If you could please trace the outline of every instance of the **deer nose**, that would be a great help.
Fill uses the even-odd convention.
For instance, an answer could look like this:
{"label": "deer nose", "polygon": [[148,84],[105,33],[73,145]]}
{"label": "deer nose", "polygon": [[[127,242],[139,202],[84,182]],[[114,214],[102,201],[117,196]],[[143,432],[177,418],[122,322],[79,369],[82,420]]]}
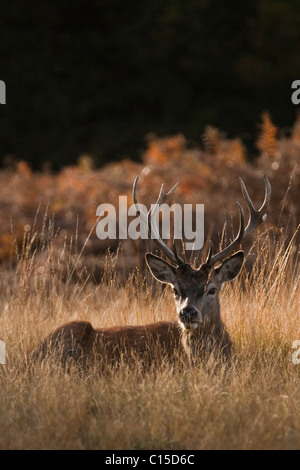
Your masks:
{"label": "deer nose", "polygon": [[191,322],[196,315],[197,315],[197,311],[194,307],[190,306],[187,306],[180,311],[180,320],[184,322]]}

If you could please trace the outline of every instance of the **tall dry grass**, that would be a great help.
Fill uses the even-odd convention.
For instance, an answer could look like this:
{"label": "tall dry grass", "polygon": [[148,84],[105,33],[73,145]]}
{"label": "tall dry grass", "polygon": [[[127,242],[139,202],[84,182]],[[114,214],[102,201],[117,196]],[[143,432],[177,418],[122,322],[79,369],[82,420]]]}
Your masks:
{"label": "tall dry grass", "polygon": [[[16,252],[17,262],[9,268],[2,268],[0,288],[0,338],[6,341],[7,364],[0,367],[0,449],[259,449],[296,449],[300,447],[300,365],[292,363],[292,342],[300,338],[299,305],[299,270],[298,247],[293,239],[273,246],[271,238],[256,239],[259,256],[254,260],[251,274],[244,269],[238,279],[223,289],[221,293],[222,314],[235,345],[234,361],[228,373],[213,362],[208,366],[184,369],[163,359],[161,365],[143,373],[137,360],[136,368],[125,364],[117,370],[112,370],[102,377],[95,366],[83,374],[74,367],[67,372],[57,365],[46,361],[30,365],[26,363],[26,351],[32,348],[52,330],[67,321],[78,319],[90,321],[95,328],[121,324],[139,324],[176,318],[170,292],[148,282],[143,282],[137,272],[123,280],[116,276],[116,263],[122,264],[122,252],[116,257],[108,256],[104,273],[100,283],[71,276],[77,265],[73,263],[74,249],[73,242],[67,241],[61,250],[55,250],[55,235],[50,227],[39,235],[39,251],[33,241],[34,234],[29,231],[26,235],[21,250]],[[36,261],[43,253],[43,266]],[[65,268],[62,276],[61,265]]]}

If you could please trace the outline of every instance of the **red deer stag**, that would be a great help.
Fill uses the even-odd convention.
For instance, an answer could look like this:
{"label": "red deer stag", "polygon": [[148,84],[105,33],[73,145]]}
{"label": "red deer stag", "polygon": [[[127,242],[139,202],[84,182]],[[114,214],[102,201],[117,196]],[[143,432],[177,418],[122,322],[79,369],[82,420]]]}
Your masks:
{"label": "red deer stag", "polygon": [[175,190],[175,185],[166,195],[163,191],[163,184],[156,203],[147,213],[143,211],[137,199],[137,176],[133,186],[133,197],[136,208],[142,219],[148,226],[149,232],[160,249],[172,264],[151,253],[146,253],[146,261],[152,275],[160,282],[171,285],[177,310],[178,321],[170,322],[159,322],[142,326],[128,326],[94,329],[90,323],[85,321],[75,321],[62,326],[49,335],[33,353],[31,357],[44,357],[49,354],[59,357],[64,364],[69,358],[86,361],[92,358],[109,364],[119,363],[122,358],[135,356],[149,362],[164,355],[170,358],[182,351],[192,364],[207,354],[217,354],[220,359],[230,360],[231,352],[231,341],[220,314],[219,293],[223,284],[234,279],[239,273],[243,264],[244,256],[243,251],[238,251],[243,238],[253,232],[265,219],[271,195],[271,184],[265,175],[265,199],[259,210],[255,210],[244,183],[240,177],[242,193],[250,213],[249,220],[245,228],[243,209],[238,202],[240,218],[238,234],[230,244],[218,253],[213,255],[211,241],[206,261],[197,269],[188,264],[177,251],[174,242],[172,251],[160,236],[155,216],[160,206]]}

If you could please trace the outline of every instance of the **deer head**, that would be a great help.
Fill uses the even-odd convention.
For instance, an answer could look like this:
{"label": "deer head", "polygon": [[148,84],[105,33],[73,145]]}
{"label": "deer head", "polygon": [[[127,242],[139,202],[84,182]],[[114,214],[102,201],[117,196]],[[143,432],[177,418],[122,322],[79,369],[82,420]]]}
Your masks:
{"label": "deer head", "polygon": [[186,262],[178,253],[174,241],[172,251],[160,236],[155,216],[161,204],[166,201],[174,191],[177,184],[165,195],[162,184],[160,193],[156,203],[147,213],[142,210],[137,199],[137,186],[138,176],[135,180],[133,187],[133,197],[136,208],[142,219],[148,226],[149,233],[152,233],[153,239],[159,248],[163,252],[170,262],[166,261],[160,257],[150,253],[146,253],[146,261],[151,273],[159,282],[171,285],[177,310],[179,323],[184,331],[196,331],[208,325],[216,326],[221,321],[219,299],[219,293],[224,283],[233,280],[240,272],[244,259],[244,252],[239,249],[243,238],[251,234],[265,219],[271,195],[271,186],[268,178],[264,175],[265,185],[265,199],[259,210],[255,209],[242,179],[240,178],[242,193],[249,210],[250,216],[246,228],[243,207],[238,203],[240,219],[238,233],[233,241],[226,247],[214,255],[212,253],[212,241],[209,242],[209,249],[205,262],[196,269]]}

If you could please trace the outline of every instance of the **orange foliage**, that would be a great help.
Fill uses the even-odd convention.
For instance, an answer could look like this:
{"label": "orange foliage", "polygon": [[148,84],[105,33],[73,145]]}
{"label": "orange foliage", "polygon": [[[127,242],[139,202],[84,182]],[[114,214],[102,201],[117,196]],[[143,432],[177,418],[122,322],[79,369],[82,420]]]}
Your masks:
{"label": "orange foliage", "polygon": [[291,138],[293,142],[299,145],[300,143],[300,113],[298,113],[297,116],[296,120],[292,129],[292,133]]}
{"label": "orange foliage", "polygon": [[258,149],[264,154],[272,158],[276,155],[277,147],[277,133],[278,131],[276,126],[274,125],[268,112],[264,112],[262,115],[262,123],[259,127],[261,132],[256,144]]}
{"label": "orange foliage", "polygon": [[156,138],[153,136],[149,139],[148,144],[148,148],[143,157],[143,160],[146,165],[154,165],[158,164],[162,165],[169,164],[181,158],[183,153],[186,149],[186,141],[183,135],[177,135],[172,137],[164,138]]}
{"label": "orange foliage", "polygon": [[[0,171],[0,214],[2,223],[0,229],[0,259],[5,260],[14,256],[15,246],[22,243],[25,226],[32,231],[40,232],[46,220],[53,219],[54,231],[59,228],[63,234],[57,243],[63,245],[66,236],[74,237],[75,232],[79,243],[83,245],[89,232],[96,225],[96,207],[103,202],[118,205],[119,195],[128,195],[128,204],[132,203],[132,185],[136,175],[140,175],[139,193],[141,202],[149,205],[155,201],[162,181],[168,191],[177,181],[176,202],[183,203],[205,203],[205,224],[216,223],[216,233],[221,232],[224,221],[224,211],[230,211],[230,216],[237,217],[236,200],[241,200],[238,176],[243,176],[255,204],[261,201],[263,194],[263,186],[262,173],[267,174],[271,180],[273,189],[270,215],[268,221],[269,227],[276,226],[278,221],[286,227],[290,224],[291,231],[299,222],[300,207],[299,202],[300,180],[300,146],[299,117],[297,120],[290,138],[277,139],[277,129],[273,124],[269,115],[265,112],[257,145],[261,153],[254,166],[246,161],[245,149],[239,139],[227,139],[225,135],[217,129],[207,126],[203,135],[203,149],[188,144],[184,136],[178,135],[162,138],[151,137],[141,163],[126,160],[108,164],[100,169],[95,169],[93,159],[86,155],[81,156],[76,166],[65,167],[57,174],[33,172],[26,162],[21,161],[12,168]],[[109,246],[109,242],[104,244],[98,240],[94,230],[90,245],[97,254]],[[133,249],[128,241],[127,250]],[[282,210],[282,200],[286,204]]]}

